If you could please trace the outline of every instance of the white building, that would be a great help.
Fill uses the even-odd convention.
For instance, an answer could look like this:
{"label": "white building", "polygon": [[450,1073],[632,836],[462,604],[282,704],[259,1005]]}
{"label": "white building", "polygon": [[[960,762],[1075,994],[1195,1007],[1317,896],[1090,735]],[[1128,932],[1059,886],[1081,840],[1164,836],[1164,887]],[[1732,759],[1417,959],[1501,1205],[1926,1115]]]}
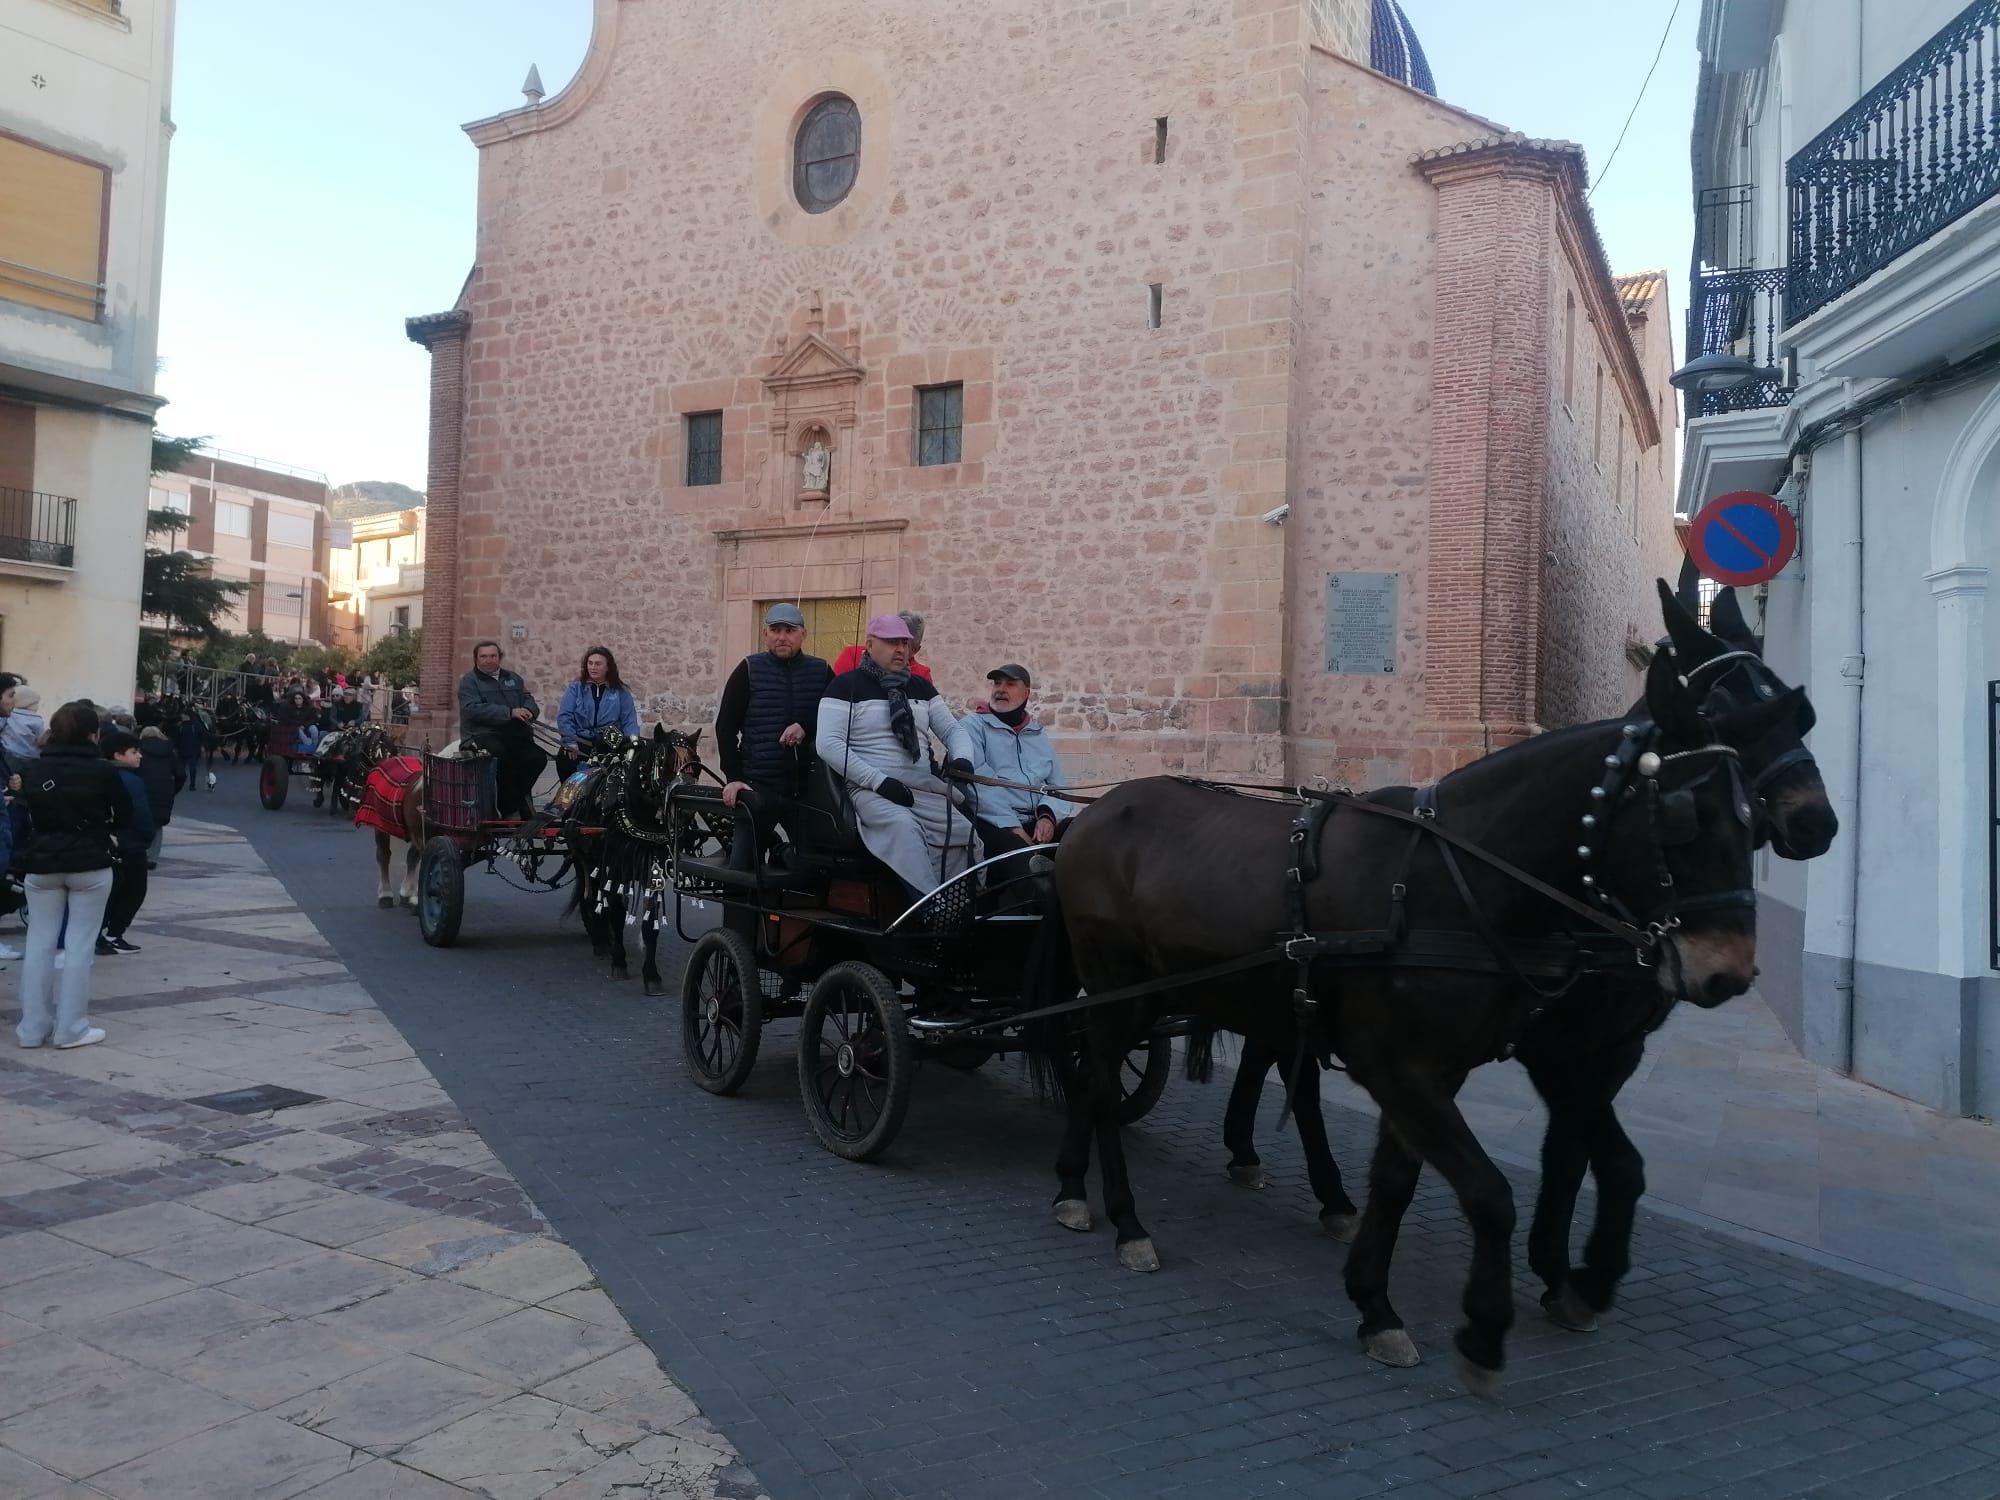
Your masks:
{"label": "white building", "polygon": [[2000,909],[1994,884],[1996,728],[2000,727],[2000,602],[1989,608],[2000,531],[2000,0],[1704,0],[1693,155],[1699,224],[1688,353],[1736,352],[1789,377],[1690,397],[1682,509],[1734,489],[1771,490],[1795,505],[1802,556],[1765,591],[1766,654],[1781,673],[1808,686],[1819,717],[1812,743],[1843,828],[1830,854],[1805,866],[1763,858],[1760,948],[1764,993],[1808,1056],[1945,1111],[2000,1113]]}
{"label": "white building", "polygon": [[130,698],[136,652],[152,423],[166,182],[174,0],[0,0],[0,377],[0,667],[28,676],[51,706],[76,694],[116,703]]}

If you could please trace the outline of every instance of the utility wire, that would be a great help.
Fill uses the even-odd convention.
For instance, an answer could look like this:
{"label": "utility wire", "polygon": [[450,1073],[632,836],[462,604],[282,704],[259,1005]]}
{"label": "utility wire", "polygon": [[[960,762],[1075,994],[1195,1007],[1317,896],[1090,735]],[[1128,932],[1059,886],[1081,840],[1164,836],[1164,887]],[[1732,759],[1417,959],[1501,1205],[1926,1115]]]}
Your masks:
{"label": "utility wire", "polygon": [[1631,124],[1644,98],[1647,89],[1660,61],[1681,5],[1681,0],[1675,0],[1654,57],[1640,86],[1639,92],[1604,165],[1586,193],[1586,199],[1599,187],[1616,159]]}

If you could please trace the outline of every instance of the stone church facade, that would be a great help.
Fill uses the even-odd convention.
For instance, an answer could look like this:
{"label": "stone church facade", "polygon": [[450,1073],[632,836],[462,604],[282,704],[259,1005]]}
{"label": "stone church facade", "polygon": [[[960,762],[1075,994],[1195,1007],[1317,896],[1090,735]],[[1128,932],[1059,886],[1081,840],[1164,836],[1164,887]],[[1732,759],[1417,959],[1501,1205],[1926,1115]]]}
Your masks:
{"label": "stone church facade", "polygon": [[996,0],[980,6],[863,0],[596,0],[595,35],[579,76],[557,96],[467,127],[481,153],[477,262],[456,307],[409,323],[433,358],[423,699],[442,710],[475,639],[493,635],[549,703],[587,645],[611,644],[632,683],[667,722],[705,722],[769,600],[803,599],[830,657],[849,621],[901,606],[930,617],[926,656],[953,700],[976,700],[993,663],[1030,663],[1041,711],[1079,779],[1165,769],[1377,783],[1421,778],[1550,723],[1616,712],[1636,691],[1633,648],[1658,632],[1649,579],[1676,568],[1665,278],[1613,280],[1589,216],[1578,149],[1520,137],[1435,99],[1407,18],[1388,0]]}

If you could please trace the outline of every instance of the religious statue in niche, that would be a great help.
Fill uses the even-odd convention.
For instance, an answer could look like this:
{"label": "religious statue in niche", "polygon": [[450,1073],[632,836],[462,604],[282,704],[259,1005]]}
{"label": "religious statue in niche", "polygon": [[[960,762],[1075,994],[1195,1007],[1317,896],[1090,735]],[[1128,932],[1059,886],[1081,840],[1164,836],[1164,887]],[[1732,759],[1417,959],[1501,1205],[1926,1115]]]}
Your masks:
{"label": "religious statue in niche", "polygon": [[831,454],[822,432],[814,429],[801,456],[801,498],[826,499],[829,490]]}

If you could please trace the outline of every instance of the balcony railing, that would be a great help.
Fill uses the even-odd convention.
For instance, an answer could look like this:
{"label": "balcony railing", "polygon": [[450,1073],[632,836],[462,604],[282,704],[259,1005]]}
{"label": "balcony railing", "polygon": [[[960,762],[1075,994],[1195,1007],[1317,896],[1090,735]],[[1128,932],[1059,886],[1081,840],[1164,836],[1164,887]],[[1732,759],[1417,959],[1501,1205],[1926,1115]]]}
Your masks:
{"label": "balcony railing", "polygon": [[1855,287],[1876,271],[2000,191],[2000,0],[1976,0],[1790,160],[1786,171],[1789,200],[1789,276],[1785,299],[1785,322],[1796,323]]}
{"label": "balcony railing", "polygon": [[75,502],[73,498],[18,489],[0,488],[0,559],[73,569],[75,556]]}
{"label": "balcony railing", "polygon": [[[1689,356],[1732,352],[1763,368],[1779,367],[1778,337],[1782,329],[1781,312],[1788,274],[1784,268],[1714,270],[1698,267],[1693,283],[1687,341]],[[1788,404],[1793,391],[1775,381],[1699,393],[1693,397],[1690,415],[1698,416]]]}

